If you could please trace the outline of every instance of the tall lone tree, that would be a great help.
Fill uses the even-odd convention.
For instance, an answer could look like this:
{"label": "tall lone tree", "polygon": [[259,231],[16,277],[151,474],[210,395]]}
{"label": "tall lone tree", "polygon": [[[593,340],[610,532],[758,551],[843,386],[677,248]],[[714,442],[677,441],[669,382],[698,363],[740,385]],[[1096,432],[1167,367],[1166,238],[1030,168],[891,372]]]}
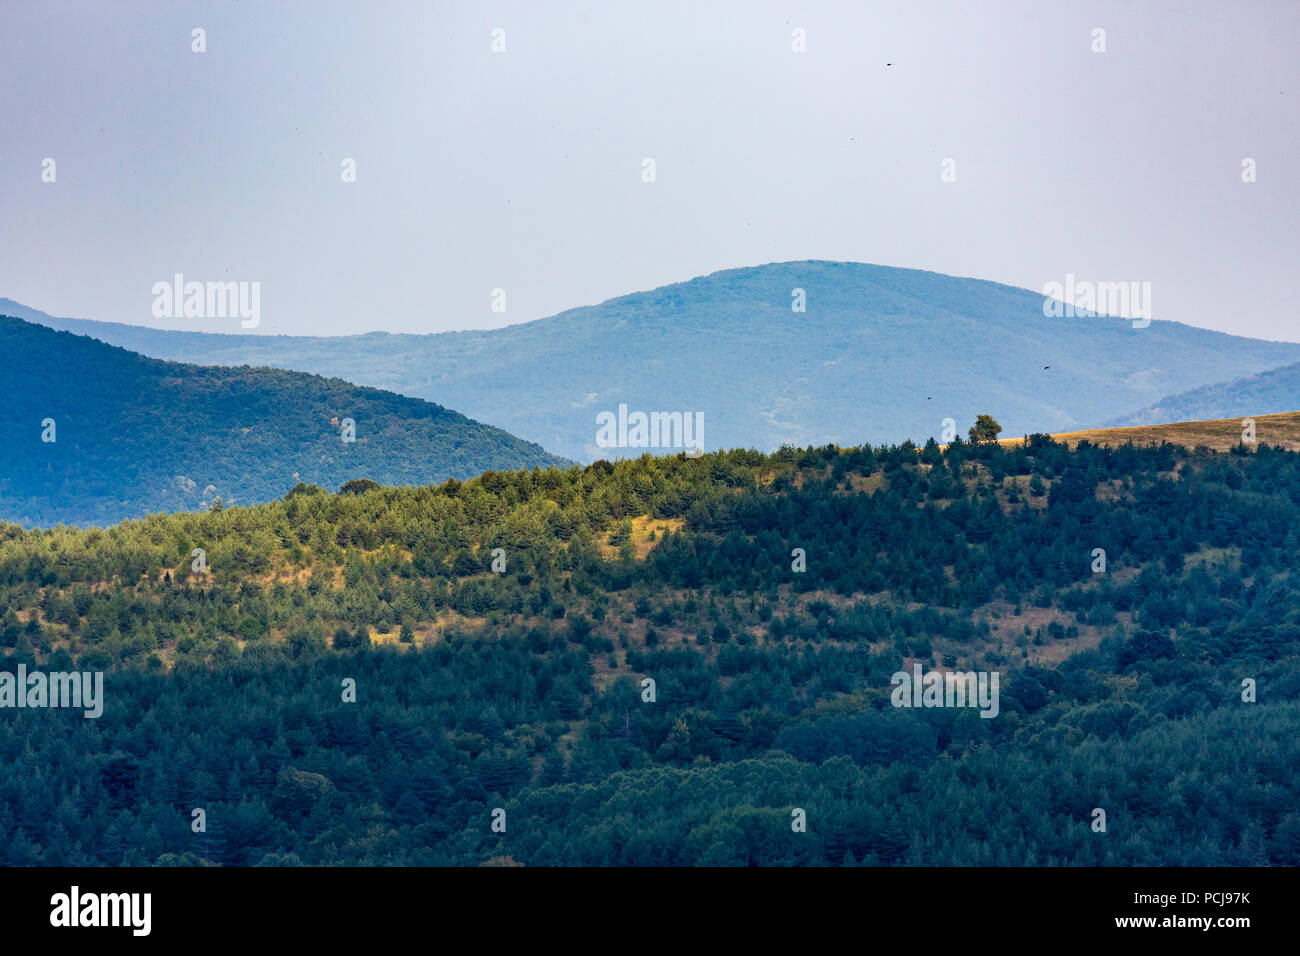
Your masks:
{"label": "tall lone tree", "polygon": [[987,414],[978,414],[975,425],[970,428],[968,434],[971,442],[975,443],[995,441],[1002,428],[993,417]]}

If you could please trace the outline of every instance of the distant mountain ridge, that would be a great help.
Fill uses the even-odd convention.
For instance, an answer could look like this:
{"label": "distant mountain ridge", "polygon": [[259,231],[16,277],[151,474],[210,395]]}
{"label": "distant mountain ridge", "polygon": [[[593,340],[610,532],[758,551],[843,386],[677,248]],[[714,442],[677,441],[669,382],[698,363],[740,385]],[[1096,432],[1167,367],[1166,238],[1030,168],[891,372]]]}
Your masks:
{"label": "distant mountain ridge", "polygon": [[[161,331],[77,320],[42,319],[156,356],[210,364],[251,364],[302,369],[443,402],[578,461],[639,454],[642,448],[604,448],[597,444],[597,416],[625,404],[633,411],[703,413],[705,448],[884,442],[940,437],[948,417],[963,432],[979,412],[994,414],[1008,435],[1066,431],[1099,425],[1165,396],[1300,361],[1300,344],[1252,340],[1156,319],[1143,329],[1120,317],[1046,318],[1041,294],[982,280],[856,263],[805,261],[728,270],[502,329],[423,335],[375,333],[342,337],[301,337]],[[804,290],[806,312],[792,312],[794,290]]]}
{"label": "distant mountain ridge", "polygon": [[[387,484],[427,484],[476,476],[485,471],[569,464],[541,448],[430,402],[304,373],[276,369],[203,367],[151,359],[99,341],[0,315],[0,353],[5,359],[0,385],[0,519],[27,525],[106,524],[157,512],[206,508],[219,496],[225,504],[265,502],[280,497],[300,480],[334,490],[347,480],[365,477]],[[346,418],[355,423],[354,441],[343,441]]]}
{"label": "distant mountain ridge", "polygon": [[1178,394],[1167,396],[1143,408],[1110,422],[1114,426],[1134,425],[1254,416],[1300,410],[1300,362],[1229,381],[1205,386]]}

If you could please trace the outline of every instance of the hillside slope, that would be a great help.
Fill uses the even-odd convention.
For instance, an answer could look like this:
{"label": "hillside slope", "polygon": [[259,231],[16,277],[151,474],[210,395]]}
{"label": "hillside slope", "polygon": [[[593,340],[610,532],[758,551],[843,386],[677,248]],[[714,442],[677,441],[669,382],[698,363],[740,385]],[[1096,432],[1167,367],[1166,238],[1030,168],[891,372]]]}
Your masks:
{"label": "hillside slope", "polygon": [[[543,449],[435,404],[333,379],[275,369],[198,367],[152,359],[88,338],[0,316],[0,350],[5,362],[0,398],[7,412],[0,419],[0,517],[20,524],[108,523],[153,512],[205,508],[218,496],[227,504],[271,501],[301,480],[334,489],[351,478],[365,477],[396,485],[469,477],[487,470],[564,464]],[[355,442],[343,441],[343,419],[355,422]],[[53,420],[53,442],[43,440],[47,420]]]}
{"label": "hillside slope", "polygon": [[[0,670],[103,670],[102,714],[90,721],[32,706],[5,715],[0,783],[0,865],[625,865],[1300,866],[1300,454],[1261,447],[1251,455],[1190,452],[1175,446],[1071,449],[1038,436],[1019,446],[817,448],[650,457],[560,470],[497,472],[461,483],[332,494],[301,488],[268,505],[157,517],[104,530],[0,528]],[[907,704],[896,683],[916,671],[977,674],[993,696]],[[210,831],[192,832],[190,808],[201,797]],[[1108,810],[1109,833],[1089,829],[1096,805]],[[192,573],[194,547],[208,552],[208,571]],[[492,808],[505,810],[507,832],[490,830]],[[806,810],[807,832],[791,831],[793,809]]]}
{"label": "hillside slope", "polygon": [[[1092,428],[1162,396],[1300,361],[1300,344],[1257,341],[1159,320],[1139,329],[1120,318],[1044,318],[1042,294],[986,281],[857,263],[805,261],[729,270],[498,330],[420,335],[371,334],[332,338],[172,332],[33,316],[156,356],[208,364],[252,364],[297,368],[444,402],[578,461],[640,452],[596,447],[596,414],[626,404],[630,410],[703,413],[705,449],[893,441],[941,436],[945,417],[964,424],[989,411],[1013,434]],[[806,313],[791,312],[794,289],[806,294]]]}
{"label": "hillside slope", "polygon": [[[1255,443],[1283,448],[1289,451],[1300,451],[1300,412],[1281,413],[1212,420],[1185,421],[1057,433],[1051,435],[1052,439],[1072,447],[1083,441],[1114,448],[1130,442],[1137,446],[1166,442],[1192,449],[1202,447],[1218,451],[1229,451],[1243,444],[1243,419],[1249,417],[1255,424]],[[1007,438],[999,440],[1002,445],[1018,445],[1024,438]]]}
{"label": "hillside slope", "polygon": [[1269,370],[1261,373],[1201,387],[1178,394],[1167,396],[1137,411],[1109,422],[1111,426],[1140,425],[1161,422],[1176,422],[1249,416],[1269,412],[1280,412],[1300,406],[1300,362]]}

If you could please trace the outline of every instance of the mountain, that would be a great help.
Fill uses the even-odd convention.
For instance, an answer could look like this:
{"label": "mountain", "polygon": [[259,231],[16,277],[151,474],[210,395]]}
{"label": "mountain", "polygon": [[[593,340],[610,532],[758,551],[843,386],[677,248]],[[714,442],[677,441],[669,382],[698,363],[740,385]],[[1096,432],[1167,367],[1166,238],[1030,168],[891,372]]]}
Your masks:
{"label": "mountain", "polygon": [[[702,413],[704,448],[876,442],[943,437],[943,419],[952,417],[962,435],[978,413],[994,414],[1008,436],[1094,427],[1166,395],[1300,361],[1300,344],[1247,339],[1161,320],[1139,329],[1120,317],[1045,318],[1042,294],[986,281],[857,263],[806,261],[733,269],[497,330],[420,335],[376,333],[335,338],[161,331],[28,315],[158,357],[210,364],[248,364],[301,369],[442,402],[577,460],[609,458],[642,450],[598,447],[596,416],[605,411]],[[792,312],[794,289],[805,290],[806,312]]]}
{"label": "mountain", "polygon": [[[0,419],[0,517],[20,524],[107,523],[155,512],[205,508],[218,496],[225,504],[262,502],[276,498],[300,481],[333,488],[350,479],[363,477],[393,484],[415,484],[470,477],[487,470],[568,464],[537,446],[428,402],[305,373],[263,368],[210,368],[151,359],[88,337],[57,331],[16,318],[0,316],[0,349],[5,366],[0,395],[6,413]],[[355,441],[343,441],[344,418],[355,422]]]}
{"label": "mountain", "polygon": [[1228,381],[1205,386],[1165,397],[1130,414],[1116,419],[1109,423],[1114,426],[1139,425],[1161,422],[1180,422],[1212,418],[1238,418],[1286,411],[1300,406],[1300,362]]}

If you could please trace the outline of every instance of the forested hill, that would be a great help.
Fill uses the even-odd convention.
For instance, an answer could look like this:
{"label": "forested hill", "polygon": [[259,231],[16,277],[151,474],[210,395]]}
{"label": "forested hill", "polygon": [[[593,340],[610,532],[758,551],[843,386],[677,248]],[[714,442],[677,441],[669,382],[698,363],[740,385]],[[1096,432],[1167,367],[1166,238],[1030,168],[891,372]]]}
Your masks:
{"label": "forested hill", "polygon": [[[360,481],[338,495],[304,484],[270,505],[151,517],[102,530],[0,528],[0,639],[6,667],[106,669],[102,717],[39,708],[6,712],[0,725],[0,863],[21,864],[919,864],[1300,865],[1300,455],[1267,445],[1198,454],[1172,445],[1070,448],[1034,435],[1021,444],[789,449],[601,462],[585,468],[500,472],[435,487],[379,488]],[[988,720],[972,709],[892,707],[891,674],[914,666],[1001,674],[1000,711]],[[193,807],[206,809],[207,831],[190,830]]]}
{"label": "forested hill", "polygon": [[377,333],[336,337],[218,334],[209,322],[190,331],[164,331],[27,313],[37,321],[74,329],[156,357],[209,364],[253,364],[305,370],[442,402],[580,462],[640,452],[598,447],[596,416],[626,403],[630,410],[702,413],[705,449],[748,447],[769,451],[784,445],[883,443],[942,437],[946,417],[962,423],[992,408],[1009,435],[1093,428],[1167,395],[1300,361],[1300,344],[1250,339],[1183,325],[1160,313],[1146,328],[1116,317],[1046,318],[1042,293],[982,280],[854,262],[798,261],[730,269],[499,329],[423,335]]}
{"label": "forested hill", "polygon": [[[524,468],[565,463],[538,446],[432,403],[305,373],[263,368],[200,367],[151,359],[99,341],[0,316],[0,348],[4,369],[0,382],[0,462],[0,518],[23,524],[107,524],[152,512],[207,508],[219,497],[224,504],[262,502],[280,496],[300,480],[335,488],[351,478],[367,477],[393,484],[422,484],[504,468]],[[344,442],[345,418],[355,422],[354,441]]]}
{"label": "forested hill", "polygon": [[1117,426],[1173,422],[1191,422],[1209,419],[1221,419],[1290,411],[1300,404],[1300,362],[1226,382],[1205,386],[1176,395],[1167,396],[1138,411],[1117,419],[1110,424]]}

